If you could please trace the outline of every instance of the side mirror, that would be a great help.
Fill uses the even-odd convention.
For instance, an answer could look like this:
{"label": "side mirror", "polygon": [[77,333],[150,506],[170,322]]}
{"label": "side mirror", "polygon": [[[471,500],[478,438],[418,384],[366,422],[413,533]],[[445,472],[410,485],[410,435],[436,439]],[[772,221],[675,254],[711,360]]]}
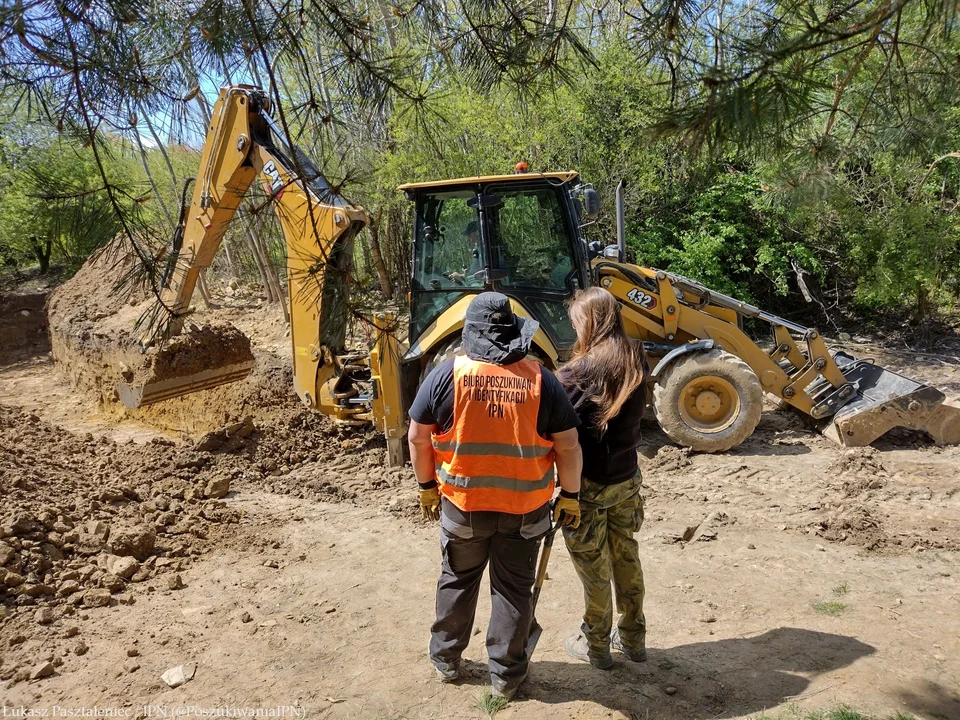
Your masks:
{"label": "side mirror", "polygon": [[584,211],[585,219],[593,220],[601,213],[601,204],[599,195],[595,189],[591,188],[586,188],[583,195]]}

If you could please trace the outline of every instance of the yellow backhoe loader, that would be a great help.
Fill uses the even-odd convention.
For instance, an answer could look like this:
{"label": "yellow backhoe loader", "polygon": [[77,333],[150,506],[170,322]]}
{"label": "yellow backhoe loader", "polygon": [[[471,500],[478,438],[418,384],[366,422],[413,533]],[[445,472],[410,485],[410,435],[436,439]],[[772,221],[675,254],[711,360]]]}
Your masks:
{"label": "yellow backhoe loader", "polygon": [[[568,357],[575,339],[564,305],[578,289],[599,283],[619,299],[628,333],[643,341],[655,364],[651,379],[654,413],[663,430],[677,443],[705,453],[726,450],[750,436],[759,421],[765,392],[816,420],[826,435],[847,446],[866,445],[896,426],[926,431],[938,443],[960,443],[960,408],[946,403],[941,391],[828,347],[819,333],[709,289],[683,276],[625,263],[622,188],[617,193],[618,242],[606,247],[588,247],[580,231],[601,212],[598,194],[574,172],[534,173],[466,178],[400,186],[415,208],[408,346],[401,346],[391,331],[395,318],[382,313],[373,319],[380,332],[368,354],[349,354],[344,350],[348,283],[353,240],[368,218],[363,210],[339,197],[302,154],[292,147],[270,116],[265,93],[248,85],[222,89],[202,155],[198,184],[183,223],[176,263],[161,300],[175,327],[187,311],[199,271],[209,264],[241,199],[256,175],[271,195],[286,239],[295,390],[303,403],[346,423],[374,423],[387,437],[389,464],[402,463],[405,414],[421,380],[440,360],[458,352],[466,308],[474,294],[493,289],[508,295],[516,313],[540,322],[531,353],[547,366],[556,367]],[[239,379],[249,368],[211,368],[152,387],[150,382],[117,388],[126,405],[137,406]],[[742,330],[744,317],[769,323],[773,342],[765,351]]]}

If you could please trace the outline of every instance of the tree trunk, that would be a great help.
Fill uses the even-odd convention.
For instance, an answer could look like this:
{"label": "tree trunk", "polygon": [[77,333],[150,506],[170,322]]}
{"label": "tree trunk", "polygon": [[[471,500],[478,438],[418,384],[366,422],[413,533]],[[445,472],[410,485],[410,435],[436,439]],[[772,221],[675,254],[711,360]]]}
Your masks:
{"label": "tree trunk", "polygon": [[[382,293],[388,299],[392,299],[394,290],[391,281],[381,250],[379,235],[379,223],[372,219],[368,227],[368,233],[369,247],[371,254],[373,263],[379,278]],[[389,223],[389,212],[387,216]]]}
{"label": "tree trunk", "polygon": [[267,275],[272,287],[272,292],[281,306],[285,321],[289,322],[290,318],[285,296],[280,282],[277,269],[273,266],[266,243],[262,235],[258,235],[260,247],[267,270]]}
{"label": "tree trunk", "polygon": [[31,236],[31,244],[33,252],[38,262],[41,275],[45,275],[49,269],[53,243],[52,238],[47,237],[45,241],[39,241],[35,236]]}
{"label": "tree trunk", "polygon": [[198,277],[197,288],[199,291],[202,299],[207,309],[215,309],[219,306],[212,302],[206,283],[204,275],[206,268],[202,268]]}
{"label": "tree trunk", "polygon": [[150,170],[145,149],[135,127],[133,133],[139,152],[140,159],[146,175],[154,195],[171,229],[176,229],[176,224],[172,216],[165,204]]}
{"label": "tree trunk", "polygon": [[384,23],[386,34],[391,52],[395,52],[397,43],[395,34],[394,19],[387,3],[383,0],[378,0],[379,7]]}
{"label": "tree trunk", "polygon": [[257,267],[261,282],[267,295],[268,302],[273,302],[277,299],[273,294],[273,288],[269,281],[267,269],[260,254],[255,233],[255,222],[244,219],[244,223],[246,230],[244,236],[247,242],[255,264]]}

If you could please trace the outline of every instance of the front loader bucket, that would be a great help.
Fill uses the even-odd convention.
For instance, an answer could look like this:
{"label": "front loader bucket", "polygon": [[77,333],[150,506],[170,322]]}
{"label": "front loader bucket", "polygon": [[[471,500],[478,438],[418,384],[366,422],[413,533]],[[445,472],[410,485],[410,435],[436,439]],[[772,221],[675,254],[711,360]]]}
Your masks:
{"label": "front loader bucket", "polygon": [[948,400],[940,390],[863,360],[859,360],[842,352],[837,352],[834,357],[845,378],[857,388],[857,396],[828,420],[822,431],[825,436],[846,447],[859,447],[868,445],[893,428],[900,427],[927,432],[937,444],[960,444],[960,406]]}
{"label": "front loader bucket", "polygon": [[209,326],[193,327],[182,335],[175,337],[159,349],[153,349],[146,354],[136,370],[128,370],[115,386],[117,394],[125,406],[133,409],[244,379],[253,370],[254,361],[249,338],[232,326]]}

